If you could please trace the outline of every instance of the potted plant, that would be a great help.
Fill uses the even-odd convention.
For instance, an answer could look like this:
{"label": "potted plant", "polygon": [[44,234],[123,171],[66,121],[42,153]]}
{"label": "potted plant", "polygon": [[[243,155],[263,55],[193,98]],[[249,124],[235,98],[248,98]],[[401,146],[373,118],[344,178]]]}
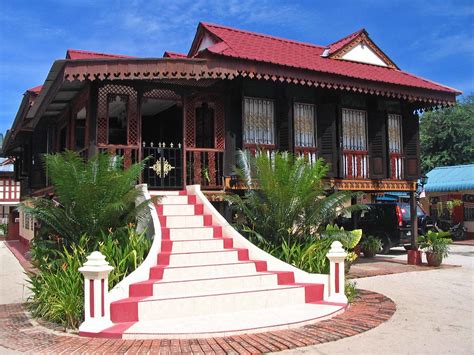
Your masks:
{"label": "potted plant", "polygon": [[368,235],[370,236],[365,236],[362,238],[361,245],[361,250],[364,255],[364,257],[370,258],[375,256],[375,255],[382,250],[382,243],[380,239],[372,235]]}
{"label": "potted plant", "polygon": [[449,244],[453,241],[449,237],[451,233],[445,232],[438,232],[428,231],[426,235],[421,236],[418,238],[418,242],[421,249],[425,252],[428,265],[437,267],[441,265],[443,259],[449,255]]}

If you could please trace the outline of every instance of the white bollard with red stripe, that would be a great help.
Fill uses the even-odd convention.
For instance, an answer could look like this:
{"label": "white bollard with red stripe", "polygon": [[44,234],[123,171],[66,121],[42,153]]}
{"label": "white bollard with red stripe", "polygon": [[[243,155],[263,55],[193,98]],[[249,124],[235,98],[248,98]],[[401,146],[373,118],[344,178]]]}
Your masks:
{"label": "white bollard with red stripe", "polygon": [[94,251],[88,256],[86,261],[83,266],[78,269],[84,276],[84,306],[85,318],[84,322],[80,325],[79,330],[82,333],[98,333],[114,324],[110,321],[110,303],[108,297],[108,275],[113,269],[105,259],[104,255],[98,251]]}
{"label": "white bollard with red stripe", "polygon": [[346,251],[343,249],[342,244],[338,241],[334,241],[331,246],[330,250],[326,255],[330,262],[330,272],[329,276],[330,280],[329,285],[329,296],[327,301],[331,302],[342,303],[347,303],[347,298],[345,295],[345,271],[344,262],[347,255]]}

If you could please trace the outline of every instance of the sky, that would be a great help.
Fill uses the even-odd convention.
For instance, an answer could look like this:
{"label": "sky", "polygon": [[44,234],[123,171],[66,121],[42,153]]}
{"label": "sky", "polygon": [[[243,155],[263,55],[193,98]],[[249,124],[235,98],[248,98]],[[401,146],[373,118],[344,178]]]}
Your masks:
{"label": "sky", "polygon": [[474,0],[397,0],[393,1],[371,0],[346,1],[332,0],[228,0],[41,0],[0,0],[0,133],[4,132],[11,126],[24,92],[28,89],[43,83],[54,60],[64,58],[67,49],[71,48],[145,57],[161,57],[165,50],[187,53],[199,22],[205,21],[321,45],[329,44],[361,28],[365,28],[374,42],[403,70],[461,90],[465,96],[474,92]]}

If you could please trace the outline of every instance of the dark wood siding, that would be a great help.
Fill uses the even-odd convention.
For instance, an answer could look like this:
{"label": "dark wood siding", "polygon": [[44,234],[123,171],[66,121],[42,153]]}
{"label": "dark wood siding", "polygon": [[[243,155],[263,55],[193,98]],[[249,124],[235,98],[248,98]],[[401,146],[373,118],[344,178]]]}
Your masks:
{"label": "dark wood siding", "polygon": [[375,100],[370,100],[368,108],[368,134],[369,156],[369,166],[370,178],[375,179],[381,179],[386,178],[388,174],[387,151],[387,116],[386,112],[378,106]]}
{"label": "dark wood siding", "polygon": [[318,148],[319,156],[323,158],[329,165],[328,177],[337,177],[337,164],[338,160],[337,137],[337,107],[336,103],[323,103],[325,102],[317,104],[317,120],[318,142]]}
{"label": "dark wood siding", "polygon": [[413,113],[413,109],[407,105],[403,110],[402,125],[404,152],[404,158],[405,156],[404,164],[405,180],[417,180],[420,174],[419,153],[419,120],[418,115]]}

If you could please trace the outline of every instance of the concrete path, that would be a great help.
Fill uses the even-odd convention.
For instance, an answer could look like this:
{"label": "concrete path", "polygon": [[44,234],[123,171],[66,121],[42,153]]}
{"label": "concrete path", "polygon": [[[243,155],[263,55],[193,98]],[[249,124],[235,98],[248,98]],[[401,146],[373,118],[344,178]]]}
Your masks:
{"label": "concrete path", "polygon": [[[464,245],[453,245],[451,255],[444,263],[463,265],[459,268],[456,268],[370,277],[356,280],[358,287],[382,293],[396,302],[398,309],[389,321],[365,333],[333,342],[289,351],[286,353],[328,354],[474,354],[474,246]],[[405,259],[407,255],[395,250],[387,258]]]}
{"label": "concrete path", "polygon": [[20,303],[25,302],[30,293],[29,289],[27,287],[26,277],[24,273],[24,270],[18,261],[6,246],[4,241],[0,241],[0,283],[3,287],[0,287],[0,304]]}

